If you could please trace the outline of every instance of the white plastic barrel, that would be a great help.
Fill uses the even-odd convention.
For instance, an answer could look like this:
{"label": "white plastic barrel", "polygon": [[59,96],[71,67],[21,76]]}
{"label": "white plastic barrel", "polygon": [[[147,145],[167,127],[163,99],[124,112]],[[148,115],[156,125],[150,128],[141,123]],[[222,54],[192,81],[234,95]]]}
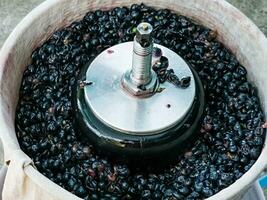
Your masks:
{"label": "white plastic barrel", "polygon": [[[224,0],[111,0],[47,0],[25,17],[8,38],[0,52],[0,135],[4,146],[5,160],[7,164],[7,171],[2,196],[4,200],[13,199],[27,200],[40,199],[48,200],[49,199],[61,200],[72,199],[79,199],[69,192],[65,190],[48,179],[36,170],[31,160],[25,153],[21,151],[16,137],[14,125],[15,111],[18,100],[19,89],[23,73],[26,67],[31,61],[31,54],[33,50],[47,40],[55,30],[68,25],[72,22],[83,18],[86,13],[91,10],[102,9],[107,9],[118,6],[128,6],[134,3],[143,3],[158,8],[167,8],[193,19],[199,23],[218,32],[218,39],[235,54],[241,64],[245,66],[248,72],[248,77],[258,88],[263,108],[267,116],[267,40],[263,33],[256,27],[254,23],[245,16],[238,10]],[[229,199],[240,199],[265,169],[267,164],[267,147],[265,145],[261,154],[256,163],[252,166],[250,170],[234,183],[208,199],[210,200]]]}

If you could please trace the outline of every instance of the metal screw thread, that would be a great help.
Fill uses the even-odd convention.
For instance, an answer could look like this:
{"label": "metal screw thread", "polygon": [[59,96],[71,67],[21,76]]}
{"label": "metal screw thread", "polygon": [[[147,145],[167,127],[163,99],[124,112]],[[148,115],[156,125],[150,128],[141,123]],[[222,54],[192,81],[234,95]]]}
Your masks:
{"label": "metal screw thread", "polygon": [[[151,70],[152,58],[153,44],[151,36],[152,29],[153,29],[151,25],[147,23],[142,23],[138,25],[137,29],[137,33],[134,39],[133,48],[133,56],[132,65],[131,78],[134,84],[139,85],[144,85],[148,84],[151,80]],[[142,46],[141,42],[145,42],[149,46]]]}
{"label": "metal screw thread", "polygon": [[135,84],[140,85],[144,85],[150,82],[151,78],[151,71],[152,55],[153,45],[151,41],[151,44],[147,47],[143,47],[136,41],[136,37],[134,40],[134,45],[132,66],[131,77]]}

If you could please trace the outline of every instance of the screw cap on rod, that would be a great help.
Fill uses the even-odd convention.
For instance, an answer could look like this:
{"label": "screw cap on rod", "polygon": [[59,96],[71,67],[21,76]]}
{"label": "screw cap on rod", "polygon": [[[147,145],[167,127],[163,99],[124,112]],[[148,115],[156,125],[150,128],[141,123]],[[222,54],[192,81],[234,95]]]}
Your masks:
{"label": "screw cap on rod", "polygon": [[129,92],[135,96],[148,96],[153,95],[158,85],[157,76],[155,72],[151,70],[152,60],[153,42],[151,34],[154,28],[148,23],[144,22],[138,25],[136,35],[134,39],[133,46],[132,69],[126,72],[123,77],[122,82],[123,87]]}
{"label": "screw cap on rod", "polygon": [[136,37],[137,42],[141,44],[144,48],[149,46],[152,41],[151,32],[152,34],[153,29],[152,25],[148,24],[150,23],[142,22],[144,23],[140,23],[137,28]]}

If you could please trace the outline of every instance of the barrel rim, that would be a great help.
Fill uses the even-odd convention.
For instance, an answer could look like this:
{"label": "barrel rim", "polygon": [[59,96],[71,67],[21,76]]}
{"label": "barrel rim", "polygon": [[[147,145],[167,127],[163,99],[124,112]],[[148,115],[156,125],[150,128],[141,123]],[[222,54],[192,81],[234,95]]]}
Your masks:
{"label": "barrel rim", "polygon": [[[1,84],[0,93],[0,118],[3,119],[8,118],[7,121],[12,122],[14,116],[8,115],[3,107],[4,100],[3,87],[2,88],[5,68],[12,60],[12,53],[19,39],[36,19],[38,21],[39,16],[47,12],[51,8],[67,2],[67,0],[47,0],[32,11],[17,25],[4,44],[0,52],[0,86]],[[236,8],[224,0],[179,0],[180,4],[194,4],[198,7],[201,7],[201,4],[212,6],[223,9],[229,18],[238,18],[243,23],[244,27],[248,27],[246,35],[257,38],[257,45],[262,52],[262,55],[267,55],[267,40],[263,33],[259,29],[256,25]],[[252,184],[266,167],[267,163],[267,159],[263,156],[267,154],[267,139],[266,137],[264,146],[260,156],[255,163],[244,175],[231,185],[212,196],[208,198],[208,200],[223,199],[227,199],[235,197],[241,190],[244,191]],[[4,146],[4,150],[7,157],[9,152],[19,148],[18,142],[13,140],[15,139],[10,136],[15,132],[14,126],[9,126],[1,121],[0,126],[2,132],[1,136]],[[136,3],[140,3],[143,2],[149,5],[154,5],[154,7],[163,8],[163,3],[168,8],[173,8],[172,5],[179,1],[169,0],[168,2],[162,0],[148,1],[143,1],[137,0]],[[120,0],[111,1],[115,6],[119,3],[124,5],[131,4],[129,0],[120,2]],[[101,4],[107,2],[99,0],[93,2],[97,9],[96,4],[101,3]],[[58,196],[60,200],[60,192],[58,189]],[[43,184],[43,188],[47,188],[47,185]],[[36,174],[36,176],[44,176],[41,174]],[[261,59],[267,64],[267,60]],[[220,39],[224,42],[223,38]],[[68,193],[70,192],[64,190]],[[55,184],[51,181],[52,184]],[[188,17],[192,17],[187,15]]]}

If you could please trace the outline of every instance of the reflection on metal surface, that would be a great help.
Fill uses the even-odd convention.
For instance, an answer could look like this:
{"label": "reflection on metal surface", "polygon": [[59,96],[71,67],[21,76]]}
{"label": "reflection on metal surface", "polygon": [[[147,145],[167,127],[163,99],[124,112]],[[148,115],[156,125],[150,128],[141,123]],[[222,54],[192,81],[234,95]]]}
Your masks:
{"label": "reflection on metal surface", "polygon": [[[165,90],[148,98],[137,98],[130,95],[122,89],[121,82],[121,78],[125,72],[131,69],[133,42],[128,42],[114,46],[100,54],[91,64],[86,74],[86,80],[94,82],[93,86],[87,87],[85,89],[85,94],[86,102],[98,119],[108,126],[128,134],[135,134],[144,135],[155,134],[168,129],[174,126],[182,120],[186,115],[191,107],[195,97],[195,82],[192,72],[184,60],[174,52],[160,45],[154,45],[162,50],[162,54],[169,59],[170,66],[179,77],[190,76],[192,81],[192,82],[187,89],[176,88],[173,84],[167,82],[162,84],[161,86]],[[112,54],[108,53],[110,51],[114,52]],[[169,109],[167,105],[172,105]]]}

